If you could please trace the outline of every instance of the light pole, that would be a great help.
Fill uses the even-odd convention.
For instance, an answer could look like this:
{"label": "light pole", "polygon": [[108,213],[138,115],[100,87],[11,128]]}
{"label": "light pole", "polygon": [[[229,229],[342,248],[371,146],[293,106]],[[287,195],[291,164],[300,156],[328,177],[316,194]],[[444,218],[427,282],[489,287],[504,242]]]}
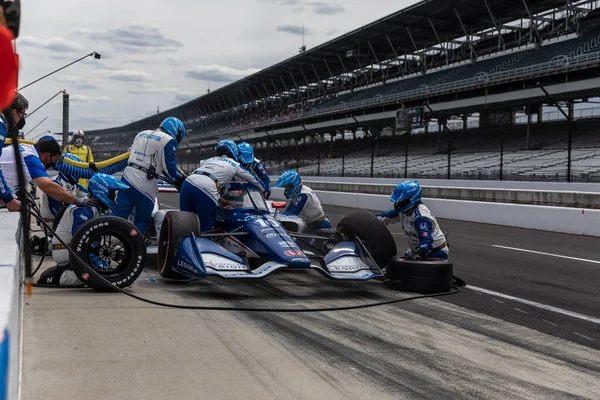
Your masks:
{"label": "light pole", "polygon": [[93,56],[95,60],[96,59],[101,59],[101,54],[100,54],[96,52],[92,52],[58,69],[53,71],[18,89],[18,91],[20,91],[43,79],[56,73],[74,64],[79,62],[88,57]]}

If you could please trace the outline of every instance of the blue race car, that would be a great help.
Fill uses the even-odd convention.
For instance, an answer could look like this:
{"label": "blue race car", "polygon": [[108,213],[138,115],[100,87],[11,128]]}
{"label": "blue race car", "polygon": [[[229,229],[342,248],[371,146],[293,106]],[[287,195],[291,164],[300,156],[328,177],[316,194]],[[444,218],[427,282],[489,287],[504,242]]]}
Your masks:
{"label": "blue race car", "polygon": [[223,197],[230,201],[231,206],[219,210],[218,223],[213,231],[201,232],[199,220],[195,214],[174,210],[160,210],[154,216],[158,241],[157,250],[158,270],[162,277],[172,279],[204,278],[211,275],[227,278],[262,278],[275,271],[283,269],[306,270],[316,270],[328,278],[346,280],[366,280],[383,277],[382,269],[389,258],[396,255],[396,246],[393,238],[386,227],[372,214],[363,210],[357,210],[347,216],[338,224],[337,229],[323,230],[311,235],[301,233],[303,223],[298,217],[286,215],[278,210],[285,208],[285,202],[271,202],[271,209],[260,192],[251,185],[243,183],[230,183]]}

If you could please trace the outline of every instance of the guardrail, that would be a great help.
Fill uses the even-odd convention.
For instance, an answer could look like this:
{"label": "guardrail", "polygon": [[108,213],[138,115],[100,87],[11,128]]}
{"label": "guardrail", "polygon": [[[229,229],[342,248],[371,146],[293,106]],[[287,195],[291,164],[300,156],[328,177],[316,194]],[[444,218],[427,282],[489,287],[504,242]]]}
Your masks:
{"label": "guardrail", "polygon": [[[484,202],[535,205],[584,209],[600,209],[600,193],[575,191],[553,191],[491,188],[463,187],[446,187],[421,185],[423,192],[423,197],[438,199]],[[370,194],[389,196],[397,184],[345,182],[319,181],[310,181],[306,179],[302,182],[314,190],[351,193]]]}

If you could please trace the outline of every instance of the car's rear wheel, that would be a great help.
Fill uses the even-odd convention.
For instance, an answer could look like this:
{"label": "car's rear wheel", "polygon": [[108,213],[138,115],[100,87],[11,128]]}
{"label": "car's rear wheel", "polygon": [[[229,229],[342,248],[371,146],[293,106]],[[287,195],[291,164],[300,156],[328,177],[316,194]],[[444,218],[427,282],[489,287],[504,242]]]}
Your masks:
{"label": "car's rear wheel", "polygon": [[397,250],[395,241],[388,229],[376,216],[365,210],[359,209],[350,213],[338,223],[337,228],[343,233],[350,234],[358,237],[364,242],[372,257],[380,268],[385,268],[389,258],[396,256]]}
{"label": "car's rear wheel", "polygon": [[171,267],[173,263],[180,239],[192,233],[199,235],[201,231],[199,218],[195,213],[180,211],[170,211],[165,214],[161,227],[158,244],[157,261],[157,267],[160,275],[164,278],[176,280],[187,280],[191,278],[174,271]]}
{"label": "car's rear wheel", "polygon": [[451,290],[453,278],[453,265],[450,261],[441,259],[429,258],[419,261],[401,257],[395,257],[388,260],[387,267],[385,272],[384,283],[387,287],[394,290],[427,294],[447,292]]}
{"label": "car's rear wheel", "polygon": [[[85,262],[86,266],[71,254],[70,259],[71,268],[81,282],[97,291],[114,291],[116,287],[123,288],[131,285],[139,276],[144,269],[146,256],[146,249],[143,237],[136,227],[129,222],[121,218],[110,216],[103,216],[91,220],[82,225],[75,234],[71,241],[70,248]],[[104,280],[99,278],[89,270],[93,267],[95,272],[104,278]]]}

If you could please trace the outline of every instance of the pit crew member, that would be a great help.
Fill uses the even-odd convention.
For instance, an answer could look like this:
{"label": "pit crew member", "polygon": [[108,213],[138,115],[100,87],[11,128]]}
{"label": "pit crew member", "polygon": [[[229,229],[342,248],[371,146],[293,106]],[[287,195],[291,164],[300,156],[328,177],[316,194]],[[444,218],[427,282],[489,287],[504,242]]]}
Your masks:
{"label": "pit crew member", "polygon": [[176,118],[170,117],[164,120],[156,130],[152,131],[148,130],[138,133],[131,147],[129,160],[122,177],[122,182],[131,188],[130,190],[118,192],[117,205],[115,215],[127,219],[135,209],[135,219],[134,223],[140,232],[144,235],[154,207],[154,201],[158,193],[158,186],[157,179],[161,174],[165,173],[180,186],[185,177],[177,166],[176,155],[176,149],[179,143],[184,139],[186,132],[183,122]]}
{"label": "pit crew member", "polygon": [[[77,230],[86,222],[98,216],[114,212],[116,205],[114,201],[117,191],[126,191],[129,187],[114,177],[105,174],[97,173],[89,180],[88,189],[89,195],[87,204],[79,206],[73,205],[68,207],[59,223],[52,241],[52,256],[57,265],[48,269],[42,273],[37,283],[41,285],[71,287],[81,287],[81,283],[71,268],[69,252],[60,242],[57,237],[61,238],[66,244],[70,243]],[[97,269],[108,269],[108,261],[104,261],[96,254],[90,254],[89,258]]]}
{"label": "pit crew member", "polygon": [[[0,199],[6,206],[9,211],[19,211],[21,202],[13,196],[15,196],[12,191],[12,186],[8,184],[4,176],[2,169],[0,167]],[[13,101],[10,109],[11,109],[13,120],[17,126],[18,129],[22,129],[25,125],[26,121],[26,112],[29,106],[28,102],[23,95],[17,93]],[[0,142],[0,157],[1,157],[4,145],[4,142],[8,133],[8,125],[4,115],[0,114]]]}
{"label": "pit crew member", "polygon": [[248,182],[264,193],[265,189],[264,184],[239,163],[239,154],[237,145],[232,140],[222,140],[215,147],[217,156],[203,161],[200,167],[193,172],[183,183],[180,193],[180,210],[196,213],[200,219],[202,232],[213,229],[216,221],[219,203],[226,207],[230,203],[220,196],[221,188],[233,180]]}
{"label": "pit crew member", "polygon": [[390,201],[394,203],[394,209],[378,214],[377,217],[387,225],[400,222],[402,223],[403,230],[410,247],[405,254],[406,257],[411,257],[416,260],[421,260],[427,257],[443,259],[448,259],[449,253],[449,249],[446,238],[433,214],[421,201],[422,193],[422,189],[417,181],[404,181],[397,185],[390,197]]}
{"label": "pit crew member", "polygon": [[[56,183],[77,197],[83,198],[87,197],[88,191],[78,183],[76,179],[62,172],[52,178],[52,181]],[[45,222],[49,222],[52,223],[57,214],[63,205],[63,203],[42,192],[41,201],[40,213]],[[66,152],[63,156],[71,160],[79,162],[83,162],[83,160],[76,156]]]}
{"label": "pit crew member", "polygon": [[[54,165],[61,155],[61,147],[55,139],[45,138],[38,141],[35,145],[25,144],[19,144],[22,166],[24,170],[26,183],[33,182],[42,192],[58,201],[68,204],[84,205],[90,199],[86,198],[78,198],[50,179],[46,171],[48,169]],[[14,147],[6,147],[0,157],[0,168],[2,168],[7,183],[12,190],[16,193],[18,192],[18,183],[17,168],[15,160]]]}
{"label": "pit crew member", "polygon": [[267,199],[271,196],[271,183],[270,178],[264,167],[260,162],[260,160],[256,159],[254,155],[254,151],[251,145],[245,142],[241,142],[238,146],[239,154],[239,161],[242,166],[251,172],[262,182],[265,189],[264,197]]}
{"label": "pit crew member", "polygon": [[[94,159],[92,151],[90,147],[84,144],[84,139],[85,133],[81,130],[74,130],[72,137],[72,143],[66,147],[65,146],[64,152],[73,154],[81,159],[86,163],[94,162]],[[85,188],[88,183],[86,179],[79,179],[79,183]]]}
{"label": "pit crew member", "polygon": [[312,233],[320,229],[326,229],[331,228],[331,223],[324,210],[318,197],[310,187],[302,184],[300,175],[294,170],[288,170],[282,174],[275,184],[275,187],[284,188],[284,195],[290,201],[283,214],[299,216],[303,220],[306,225],[303,233]]}

